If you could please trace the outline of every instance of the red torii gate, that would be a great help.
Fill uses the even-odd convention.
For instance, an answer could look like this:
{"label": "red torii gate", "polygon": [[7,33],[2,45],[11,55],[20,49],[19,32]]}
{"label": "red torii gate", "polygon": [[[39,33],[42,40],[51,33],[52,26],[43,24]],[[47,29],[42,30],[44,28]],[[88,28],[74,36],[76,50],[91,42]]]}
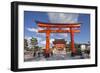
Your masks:
{"label": "red torii gate", "polygon": [[[63,23],[48,23],[36,21],[36,22],[38,26],[38,27],[45,28],[47,29],[42,30],[38,30],[39,33],[46,33],[46,46],[45,53],[46,57],[49,57],[50,53],[50,33],[70,33],[71,39],[71,48],[73,56],[75,53],[76,55],[76,50],[74,46],[74,33],[76,33],[80,32],[80,30],[75,28],[80,28],[80,23],[65,23],[67,24]],[[51,28],[59,28],[57,30],[49,29]],[[70,28],[65,30],[61,28]],[[70,30],[69,31],[69,29],[70,29]]]}

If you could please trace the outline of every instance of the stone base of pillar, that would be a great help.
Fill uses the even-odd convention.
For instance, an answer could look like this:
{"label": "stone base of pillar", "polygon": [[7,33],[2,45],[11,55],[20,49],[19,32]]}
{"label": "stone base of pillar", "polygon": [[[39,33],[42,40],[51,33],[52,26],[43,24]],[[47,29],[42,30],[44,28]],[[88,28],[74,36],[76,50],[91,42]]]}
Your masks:
{"label": "stone base of pillar", "polygon": [[50,49],[45,49],[44,52],[44,57],[46,58],[50,57]]}
{"label": "stone base of pillar", "polygon": [[76,53],[73,53],[72,51],[71,55],[72,57],[76,56]]}
{"label": "stone base of pillar", "polygon": [[51,57],[50,56],[50,54],[48,53],[46,53],[44,54],[45,58]]}
{"label": "stone base of pillar", "polygon": [[75,48],[74,51],[71,52],[71,56],[73,56],[77,55],[77,50]]}

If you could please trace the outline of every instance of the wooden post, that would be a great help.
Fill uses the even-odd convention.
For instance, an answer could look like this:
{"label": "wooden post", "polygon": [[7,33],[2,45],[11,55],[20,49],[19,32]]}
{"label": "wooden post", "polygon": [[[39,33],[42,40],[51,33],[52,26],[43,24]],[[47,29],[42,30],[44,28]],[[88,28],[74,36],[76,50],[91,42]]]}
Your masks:
{"label": "wooden post", "polygon": [[76,50],[74,44],[74,32],[72,28],[70,28],[70,32],[71,40],[71,45],[72,57],[75,53],[76,55]]}
{"label": "wooden post", "polygon": [[48,57],[50,56],[50,34],[49,30],[47,31],[46,32],[46,47],[45,52],[45,56]]}

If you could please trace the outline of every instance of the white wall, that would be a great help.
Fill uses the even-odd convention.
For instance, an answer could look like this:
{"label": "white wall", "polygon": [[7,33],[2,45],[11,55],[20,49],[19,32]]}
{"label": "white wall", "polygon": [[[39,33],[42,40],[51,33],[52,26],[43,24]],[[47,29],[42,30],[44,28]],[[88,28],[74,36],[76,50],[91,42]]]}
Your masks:
{"label": "white wall", "polygon": [[[9,71],[10,67],[10,18],[11,20],[10,16],[11,18],[10,11],[10,2],[14,0],[0,0],[0,26],[1,24],[0,29],[0,73],[11,73],[10,69]],[[97,5],[99,8],[100,9],[100,7],[99,2],[100,4],[99,0],[20,0],[23,1],[29,1],[40,2],[51,3],[55,3],[70,4],[74,4],[89,5],[95,5],[93,6]],[[99,73],[100,71],[100,66],[99,67],[83,68],[66,69],[54,70],[47,71],[49,70],[43,71],[36,71],[36,73],[40,73],[38,72],[44,73],[48,73],[46,72],[51,73],[51,72],[53,73],[57,72],[62,73],[60,72],[69,73],[75,73],[73,72],[77,73],[81,73],[79,72],[84,73],[88,73],[86,72],[90,73],[92,72]],[[99,53],[99,57],[100,55],[100,45],[98,49]],[[100,37],[100,34],[97,36]],[[97,13],[100,13],[100,11],[100,10],[99,11],[99,12]],[[98,19],[100,19],[100,17],[99,17]],[[98,26],[99,28],[100,26],[100,25]],[[32,73],[32,71],[29,72]],[[100,16],[100,15],[100,14],[99,14],[98,15]],[[100,32],[100,27],[99,30]],[[17,1],[19,0],[15,0]],[[99,38],[98,40],[100,40]],[[99,41],[98,43],[100,43]],[[100,61],[100,57],[99,60]],[[100,64],[100,62],[98,63]]]}

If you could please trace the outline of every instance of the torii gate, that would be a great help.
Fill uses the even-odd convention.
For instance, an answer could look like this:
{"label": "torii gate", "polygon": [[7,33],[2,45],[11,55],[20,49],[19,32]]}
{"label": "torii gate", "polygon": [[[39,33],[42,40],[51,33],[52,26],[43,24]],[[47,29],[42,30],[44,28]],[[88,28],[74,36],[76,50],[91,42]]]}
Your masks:
{"label": "torii gate", "polygon": [[[39,33],[46,33],[46,42],[45,53],[46,57],[49,57],[50,53],[50,33],[70,33],[71,41],[71,45],[72,55],[76,54],[76,50],[74,46],[74,33],[79,33],[80,31],[81,30],[75,28],[80,28],[80,23],[65,23],[67,24],[63,23],[48,23],[36,21],[36,22],[38,26],[38,27],[45,28],[47,29],[42,30],[38,30]],[[56,30],[54,30],[50,28],[59,28]],[[67,30],[61,28],[68,28],[70,29],[65,29]]]}

